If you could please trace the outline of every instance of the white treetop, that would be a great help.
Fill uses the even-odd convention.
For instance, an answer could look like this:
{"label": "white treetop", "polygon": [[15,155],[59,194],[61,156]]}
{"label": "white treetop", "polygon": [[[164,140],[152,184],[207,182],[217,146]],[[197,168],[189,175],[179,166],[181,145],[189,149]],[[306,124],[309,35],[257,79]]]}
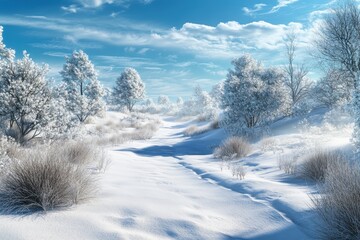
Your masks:
{"label": "white treetop", "polygon": [[46,77],[48,67],[46,65],[38,66],[25,51],[22,59],[4,64],[1,69],[0,106],[0,114],[9,120],[9,128],[18,130],[17,140],[22,143],[39,135],[42,129],[50,123],[51,119],[49,119],[48,112],[51,100],[51,96]]}
{"label": "white treetop", "polygon": [[116,83],[113,89],[113,100],[116,105],[126,106],[130,112],[133,108],[137,102],[145,97],[145,86],[140,76],[136,70],[132,68],[126,68],[122,73],[120,77],[116,79]]}
{"label": "white treetop", "polygon": [[97,78],[97,75],[94,66],[89,59],[87,54],[81,50],[79,51],[74,51],[71,57],[67,58],[62,70],[61,73],[63,80],[66,85],[67,101],[68,108],[80,122],[84,122],[89,116],[94,116],[100,114],[105,108],[105,104],[102,99],[104,92],[103,88]]}
{"label": "white treetop", "polygon": [[2,34],[3,32],[3,28],[4,27],[0,26],[0,60],[4,59],[5,60],[13,60],[15,56],[15,51],[11,49],[6,48],[6,46],[3,42],[3,38]]}
{"label": "white treetop", "polygon": [[266,69],[257,61],[249,55],[245,55],[235,60],[232,63],[235,69],[230,71],[224,84],[224,93],[222,101],[222,106],[224,109],[224,122],[226,127],[231,131],[236,133],[240,133],[245,129],[256,127],[273,119],[286,109],[287,102],[286,91],[283,85],[283,76],[279,70],[275,69]]}
{"label": "white treetop", "polygon": [[158,97],[158,104],[161,105],[166,106],[171,104],[171,102],[168,96],[162,95]]}

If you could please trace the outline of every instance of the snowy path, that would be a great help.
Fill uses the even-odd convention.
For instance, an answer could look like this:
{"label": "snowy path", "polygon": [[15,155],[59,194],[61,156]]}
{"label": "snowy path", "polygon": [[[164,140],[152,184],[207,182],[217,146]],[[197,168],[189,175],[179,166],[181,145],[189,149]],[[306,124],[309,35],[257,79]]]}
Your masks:
{"label": "snowy path", "polygon": [[[186,145],[180,145],[185,140],[180,134],[185,126],[171,121],[165,121],[162,128],[153,139],[133,145],[127,144],[132,147],[123,146],[117,151],[112,151],[113,161],[111,173],[120,175],[117,183],[120,202],[117,203],[117,208],[121,208],[120,232],[124,238],[140,238],[167,239],[171,238],[184,239],[307,239],[294,223],[274,208],[267,204],[252,197],[248,194],[242,194],[220,185],[208,178],[200,178],[197,171],[187,166],[186,159],[195,157],[189,156],[187,152],[196,152],[198,146],[190,143]],[[112,177],[108,176],[111,182]]]}
{"label": "snowy path", "polygon": [[97,198],[88,203],[77,206],[67,211],[51,212],[45,215],[24,217],[8,216],[0,216],[0,239],[84,239],[88,240],[97,239],[105,240],[126,239],[187,239],[191,240],[202,239],[253,239],[280,240],[284,239],[301,240],[309,239],[291,219],[268,202],[264,197],[260,197],[244,187],[244,191],[235,191],[230,185],[220,184],[212,178],[200,173],[199,169],[193,167],[191,162],[211,162],[209,149],[209,144],[217,144],[213,142],[198,141],[183,137],[181,133],[187,126],[166,118],[162,127],[151,140],[131,142],[109,150],[112,161],[107,171],[101,178],[101,191]]}

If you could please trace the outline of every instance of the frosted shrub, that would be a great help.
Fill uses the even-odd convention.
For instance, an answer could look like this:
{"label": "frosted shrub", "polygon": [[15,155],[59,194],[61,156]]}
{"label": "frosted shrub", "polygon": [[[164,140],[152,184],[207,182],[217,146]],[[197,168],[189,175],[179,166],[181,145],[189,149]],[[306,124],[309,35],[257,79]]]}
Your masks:
{"label": "frosted shrub", "polygon": [[344,239],[355,240],[359,239],[360,233],[360,168],[359,164],[352,164],[343,160],[338,160],[329,165],[325,178],[324,184],[320,186],[320,194],[313,198],[314,207],[321,220],[319,231],[320,234],[319,239]]}
{"label": "frosted shrub", "polygon": [[208,124],[204,126],[200,126],[192,125],[185,129],[184,134],[186,136],[192,136],[202,134],[208,132],[212,130],[220,128],[219,127],[219,122],[218,120],[214,120]]}
{"label": "frosted shrub", "polygon": [[50,147],[53,152],[53,155],[59,157],[57,158],[62,158],[70,163],[84,165],[89,164],[95,161],[96,159],[97,152],[101,151],[95,145],[88,142],[82,141],[73,142],[71,141],[72,142],[61,143],[57,143]]}
{"label": "frosted shrub", "polygon": [[23,152],[23,149],[19,149],[21,148],[20,145],[11,138],[3,136],[0,139],[0,155],[3,156],[7,156],[12,159],[17,158],[22,155],[21,152]]}
{"label": "frosted shrub", "polygon": [[239,137],[231,137],[227,139],[220,145],[220,146],[215,149],[214,153],[214,157],[220,159],[227,160],[238,159],[246,156],[250,153],[251,149],[251,145],[245,140]]}
{"label": "frosted shrub", "polygon": [[274,151],[276,148],[277,143],[275,139],[268,137],[270,138],[265,138],[260,141],[260,148],[262,152],[270,151]]}
{"label": "frosted shrub", "polygon": [[190,126],[184,131],[184,135],[187,136],[192,136],[202,134],[211,130],[213,129],[208,125],[206,126],[201,126],[201,127],[194,125],[192,125]]}
{"label": "frosted shrub", "polygon": [[37,211],[46,211],[59,208],[69,207],[91,197],[94,192],[94,178],[86,169],[76,166],[65,160],[58,158],[52,158],[50,152],[37,152],[28,155],[22,161],[12,162],[7,174],[1,178],[0,185],[0,204],[1,208],[4,213],[31,213]]}
{"label": "frosted shrub", "polygon": [[244,179],[246,174],[246,170],[245,170],[244,166],[238,164],[234,164],[231,166],[232,176],[240,180]]}
{"label": "frosted shrub", "polygon": [[[95,140],[98,145],[118,145],[128,141],[137,140],[146,140],[152,138],[158,129],[161,124],[161,122],[160,121],[155,119],[149,120],[141,119],[143,120],[135,120],[133,119],[129,122],[123,122],[129,120],[130,119],[126,119],[122,122],[124,123],[123,127],[137,127],[133,130],[134,131],[121,133],[117,132],[104,136],[98,136]],[[148,121],[148,123],[144,124],[139,123],[139,121]]]}
{"label": "frosted shrub", "polygon": [[305,160],[303,161],[300,173],[303,178],[306,178],[315,181],[324,181],[325,176],[328,168],[328,166],[341,159],[343,159],[343,157],[340,153],[332,152],[324,150],[315,150],[315,151],[305,158]]}
{"label": "frosted shrub", "polygon": [[287,174],[296,174],[298,166],[297,159],[298,158],[294,156],[285,158],[284,156],[280,156],[278,159],[278,166],[280,170],[282,170]]}

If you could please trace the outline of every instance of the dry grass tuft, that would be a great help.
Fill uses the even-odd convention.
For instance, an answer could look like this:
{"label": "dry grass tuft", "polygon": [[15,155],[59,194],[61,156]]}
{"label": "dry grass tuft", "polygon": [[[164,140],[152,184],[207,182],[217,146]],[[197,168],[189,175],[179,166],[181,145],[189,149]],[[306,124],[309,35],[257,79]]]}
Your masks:
{"label": "dry grass tuft", "polygon": [[38,211],[47,211],[52,209],[69,207],[91,197],[95,192],[96,188],[94,184],[94,178],[89,171],[82,167],[72,164],[68,161],[63,161],[58,158],[52,158],[52,154],[48,152],[38,151],[27,156],[24,160],[12,162],[6,175],[1,178],[0,191],[0,202],[1,210],[5,213],[18,213],[16,214],[32,213]]}
{"label": "dry grass tuft", "polygon": [[343,239],[354,240],[359,239],[360,233],[360,167],[358,163],[352,164],[342,159],[337,159],[337,160],[328,165],[325,177],[324,184],[320,186],[320,195],[313,198],[314,208],[320,217],[321,221],[319,231],[320,234],[319,239]]}
{"label": "dry grass tuft", "polygon": [[329,165],[339,160],[343,159],[343,157],[340,153],[323,150],[315,150],[315,151],[305,158],[305,160],[303,161],[300,173],[303,178],[309,179],[315,181],[320,182],[324,181],[327,170]]}
{"label": "dry grass tuft", "polygon": [[297,158],[293,156],[294,157],[290,157],[286,158],[284,156],[280,156],[278,159],[278,166],[280,170],[282,170],[287,174],[292,174],[292,175],[297,173],[298,167]]}
{"label": "dry grass tuft", "polygon": [[214,153],[214,157],[220,159],[227,160],[238,159],[246,156],[250,153],[251,149],[251,145],[245,140],[243,138],[237,137],[231,137],[226,140],[218,147],[215,149]]}

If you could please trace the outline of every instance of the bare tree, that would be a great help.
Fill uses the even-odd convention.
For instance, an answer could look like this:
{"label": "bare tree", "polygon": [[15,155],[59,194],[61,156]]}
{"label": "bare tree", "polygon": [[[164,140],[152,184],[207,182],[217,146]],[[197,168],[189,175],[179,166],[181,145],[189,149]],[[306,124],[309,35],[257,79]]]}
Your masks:
{"label": "bare tree", "polygon": [[359,78],[360,68],[360,12],[354,1],[349,1],[332,10],[332,13],[325,18],[323,23],[319,32],[319,37],[315,42],[321,57],[325,60],[330,61],[338,65],[342,68],[344,68],[352,75],[353,79],[354,88],[357,89],[358,82]]}
{"label": "bare tree", "polygon": [[308,71],[304,65],[297,66],[294,62],[296,49],[297,49],[296,44],[296,34],[293,32],[291,32],[286,35],[284,41],[286,49],[286,52],[288,63],[284,70],[285,70],[286,76],[285,80],[285,84],[288,88],[290,93],[290,98],[292,102],[292,106],[296,105],[299,102],[306,97],[309,92],[311,85],[310,81],[307,77]]}
{"label": "bare tree", "polygon": [[351,76],[354,89],[353,105],[355,117],[355,121],[354,140],[359,150],[360,148],[360,96],[359,86],[360,76],[360,11],[356,2],[352,1],[347,1],[334,9],[333,9],[331,13],[325,18],[318,34],[319,38],[315,42],[321,58],[331,62],[339,69],[345,69],[347,73]]}

